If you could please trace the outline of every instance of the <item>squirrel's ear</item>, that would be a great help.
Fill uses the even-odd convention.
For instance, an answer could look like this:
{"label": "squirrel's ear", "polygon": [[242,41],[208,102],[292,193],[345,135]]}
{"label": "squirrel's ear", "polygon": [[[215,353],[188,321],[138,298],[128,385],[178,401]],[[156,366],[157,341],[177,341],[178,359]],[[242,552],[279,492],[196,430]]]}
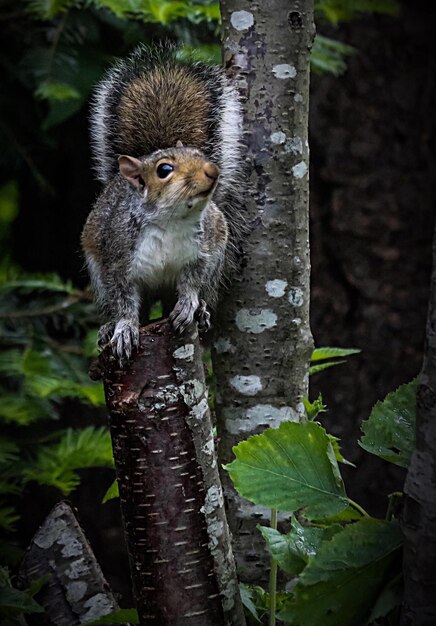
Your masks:
{"label": "squirrel's ear", "polygon": [[142,176],[143,172],[143,164],[140,160],[129,156],[123,155],[118,158],[119,170],[122,176],[130,183],[139,190],[143,188],[146,185]]}
{"label": "squirrel's ear", "polygon": [[179,148],[184,147],[183,143],[181,142],[183,141],[178,140],[176,143],[176,147]]}

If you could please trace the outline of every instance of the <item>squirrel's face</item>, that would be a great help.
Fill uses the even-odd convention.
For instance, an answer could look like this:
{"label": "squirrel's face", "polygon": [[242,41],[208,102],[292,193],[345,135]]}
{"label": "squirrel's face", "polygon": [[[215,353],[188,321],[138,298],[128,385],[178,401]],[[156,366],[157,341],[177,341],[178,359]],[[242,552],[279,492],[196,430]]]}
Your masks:
{"label": "squirrel's face", "polygon": [[120,173],[143,197],[147,204],[155,206],[159,213],[164,212],[172,213],[181,217],[193,213],[201,212],[210,199],[216,186],[220,170],[216,165],[207,160],[205,156],[198,149],[179,147],[166,150],[161,150],[141,160],[127,156],[119,157]]}

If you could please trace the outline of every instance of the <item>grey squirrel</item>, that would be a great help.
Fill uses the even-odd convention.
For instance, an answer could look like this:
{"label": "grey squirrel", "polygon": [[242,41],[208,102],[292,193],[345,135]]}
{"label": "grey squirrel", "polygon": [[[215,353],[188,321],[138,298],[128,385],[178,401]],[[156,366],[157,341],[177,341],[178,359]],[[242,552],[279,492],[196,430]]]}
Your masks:
{"label": "grey squirrel", "polygon": [[91,113],[91,134],[98,175],[105,186],[86,222],[82,235],[82,244],[98,308],[105,323],[97,334],[99,348],[110,342],[115,357],[124,365],[139,342],[139,324],[146,321],[151,304],[156,300],[162,300],[164,314],[169,314],[174,327],[182,332],[195,318],[200,327],[208,327],[210,314],[207,308],[215,305],[224,267],[232,265],[243,222],[240,209],[242,184],[240,151],[241,117],[238,95],[221,68],[200,63],[178,61],[176,48],[169,45],[153,47],[139,46],[128,59],[115,63],[96,88]]}

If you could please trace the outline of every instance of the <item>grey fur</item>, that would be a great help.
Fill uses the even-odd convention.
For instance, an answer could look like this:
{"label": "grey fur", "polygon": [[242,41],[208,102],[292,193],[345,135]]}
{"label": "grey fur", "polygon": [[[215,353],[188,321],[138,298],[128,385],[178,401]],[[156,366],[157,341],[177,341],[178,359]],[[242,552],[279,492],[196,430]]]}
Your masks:
{"label": "grey fur", "polygon": [[[158,151],[145,157],[141,138],[151,125],[138,104],[138,127],[130,134],[137,137],[135,154],[126,150],[119,132],[120,100],[132,81],[146,80],[149,71],[179,66],[174,48],[165,45],[157,48],[138,47],[128,59],[119,61],[110,69],[95,90],[92,103],[91,136],[98,177],[106,186],[88,219],[82,238],[88,267],[98,307],[105,324],[99,331],[99,346],[111,342],[114,353],[121,362],[128,360],[138,341],[138,324],[146,320],[149,307],[155,299],[161,299],[175,327],[182,330],[196,318],[200,327],[208,328],[210,315],[206,308],[215,306],[219,286],[236,265],[240,241],[246,228],[241,210],[244,188],[244,173],[241,164],[240,146],[242,119],[237,91],[227,78],[222,68],[198,63],[182,63],[193,84],[203,84],[209,106],[205,122],[208,129],[207,142],[197,146],[204,154],[203,158],[219,165],[221,173],[212,203],[209,199],[192,228],[192,246],[186,262],[181,258],[175,276],[170,262],[163,275],[158,275],[158,267],[153,280],[144,281],[144,237],[153,237],[153,228],[166,243],[183,223],[183,219],[176,215],[170,201],[162,203],[144,202],[140,193],[118,174],[117,156],[127,153],[142,160],[159,157]],[[186,252],[181,244],[177,250],[182,256]],[[146,251],[146,262],[150,264],[150,251]],[[169,116],[177,116],[177,111],[169,110]],[[155,145],[152,150],[157,150],[167,145]],[[162,128],[163,138],[166,128],[164,119]]]}

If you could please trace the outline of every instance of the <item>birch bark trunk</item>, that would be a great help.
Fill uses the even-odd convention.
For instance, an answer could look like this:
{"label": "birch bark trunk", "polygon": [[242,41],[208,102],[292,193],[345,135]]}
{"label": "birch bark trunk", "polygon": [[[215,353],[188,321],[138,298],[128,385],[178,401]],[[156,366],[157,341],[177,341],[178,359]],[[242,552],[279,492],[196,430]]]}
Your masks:
{"label": "birch bark trunk", "polygon": [[401,622],[401,626],[433,626],[436,622],[436,441],[436,229],[433,244],[433,263],[426,333],[426,342],[423,366],[421,371],[417,393],[416,446],[407,475],[404,491],[406,495],[402,521],[402,528],[405,538],[403,569],[405,592]]}
{"label": "birch bark trunk", "polygon": [[157,624],[164,626],[244,626],[245,622],[237,581],[216,458],[198,333],[194,324],[180,336],[174,333],[167,319],[141,328],[139,349],[127,368],[121,370],[109,352],[103,352],[104,380],[120,499],[140,624]]}
{"label": "birch bark trunk", "polygon": [[[240,274],[235,278],[230,292],[221,303],[214,344],[213,362],[217,383],[216,407],[220,439],[220,459],[223,464],[232,458],[231,446],[269,426],[276,427],[284,420],[300,420],[305,413],[301,398],[308,393],[308,363],[312,350],[312,339],[309,324],[309,279],[310,273],[308,215],[309,181],[308,114],[310,53],[314,32],[312,0],[271,0],[267,2],[243,0],[221,0],[224,58],[229,74],[233,76],[241,94],[244,116],[243,142],[249,175],[246,211],[249,233],[243,244],[243,255]],[[267,515],[266,511],[242,501],[233,490],[228,477],[222,476],[239,573],[245,581],[258,581],[265,577],[265,556],[254,525]]]}

